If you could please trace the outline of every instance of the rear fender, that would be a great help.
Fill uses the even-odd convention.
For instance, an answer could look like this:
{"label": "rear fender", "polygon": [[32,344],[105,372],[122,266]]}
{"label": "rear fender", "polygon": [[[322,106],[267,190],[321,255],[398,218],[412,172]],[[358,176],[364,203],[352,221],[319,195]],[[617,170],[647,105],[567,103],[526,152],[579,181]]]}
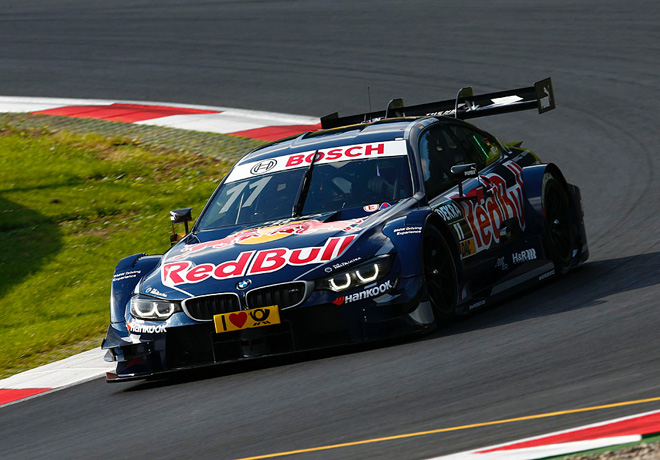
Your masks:
{"label": "rear fender", "polygon": [[569,192],[571,200],[571,211],[573,220],[574,229],[576,236],[576,241],[572,259],[571,262],[571,266],[575,266],[587,260],[589,255],[588,245],[586,231],[584,221],[584,215],[582,205],[580,188],[572,184],[568,184]]}
{"label": "rear fender", "polygon": [[117,265],[112,280],[110,309],[111,323],[119,323],[125,321],[125,309],[128,302],[135,287],[143,277],[153,270],[157,266],[163,255],[156,255],[148,256],[145,254],[137,254],[122,259]]}
{"label": "rear fender", "polygon": [[576,186],[568,183],[565,179],[559,168],[553,163],[530,166],[523,168],[523,178],[527,202],[527,212],[535,216],[531,219],[527,219],[528,222],[532,222],[539,227],[532,230],[539,233],[543,233],[543,205],[542,201],[543,185],[543,177],[546,172],[551,172],[566,188],[569,194],[570,208],[574,235],[576,236],[572,262],[571,265],[576,265],[586,260],[588,256],[588,251],[581,199],[580,189]]}
{"label": "rear fender", "polygon": [[[530,229],[535,233],[541,233],[543,230],[543,205],[542,201],[543,187],[543,177],[548,168],[555,165],[543,164],[524,167],[522,174],[525,194],[527,200],[526,205],[526,222],[535,228]],[[561,181],[565,183],[563,177],[559,171],[555,166],[552,173],[557,172],[557,176]]]}

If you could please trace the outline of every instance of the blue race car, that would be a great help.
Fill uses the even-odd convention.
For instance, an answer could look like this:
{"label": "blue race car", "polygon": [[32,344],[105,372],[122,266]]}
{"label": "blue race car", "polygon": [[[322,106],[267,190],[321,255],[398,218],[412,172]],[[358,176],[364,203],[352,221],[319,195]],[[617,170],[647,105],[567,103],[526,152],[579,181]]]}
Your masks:
{"label": "blue race car", "polygon": [[567,183],[557,165],[545,163],[519,143],[508,144],[462,120],[469,118],[536,108],[542,113],[555,107],[551,82],[548,78],[531,87],[475,96],[469,88],[461,90],[455,99],[404,108],[402,100],[392,100],[386,110],[341,118],[335,114],[322,118],[322,130],[271,143],[244,156],[225,177],[189,231],[190,208],[171,211],[172,224],[185,223],[186,235],[173,235],[172,248],[163,255],[136,254],[120,261],[112,278],[111,321],[103,346],[109,359],[117,363],[116,371],[107,375],[108,382],[142,378],[169,371],[339,345],[368,342],[424,332],[544,279],[563,274],[587,259],[588,253],[579,188]]}

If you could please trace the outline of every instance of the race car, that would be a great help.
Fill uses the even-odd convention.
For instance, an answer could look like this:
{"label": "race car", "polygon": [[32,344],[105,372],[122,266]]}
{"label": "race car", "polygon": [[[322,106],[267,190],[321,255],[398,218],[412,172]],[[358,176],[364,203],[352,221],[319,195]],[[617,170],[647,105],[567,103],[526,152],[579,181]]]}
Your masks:
{"label": "race car", "polygon": [[120,260],[112,280],[109,329],[101,347],[108,350],[106,359],[116,362],[116,370],[107,374],[108,382],[144,378],[177,370],[334,346],[370,342],[423,333],[531,285],[562,274],[588,259],[588,250],[579,188],[568,183],[557,165],[543,163],[520,143],[507,143],[463,120],[477,117],[536,108],[541,114],[555,107],[550,78],[529,87],[475,96],[470,88],[462,89],[455,99],[407,107],[398,99],[391,101],[386,110],[340,118],[335,114],[322,118],[322,129],[262,146],[243,157],[224,178],[190,229],[191,208],[171,211],[172,226],[185,224],[185,235],[173,235],[171,248],[163,255],[136,254]]}

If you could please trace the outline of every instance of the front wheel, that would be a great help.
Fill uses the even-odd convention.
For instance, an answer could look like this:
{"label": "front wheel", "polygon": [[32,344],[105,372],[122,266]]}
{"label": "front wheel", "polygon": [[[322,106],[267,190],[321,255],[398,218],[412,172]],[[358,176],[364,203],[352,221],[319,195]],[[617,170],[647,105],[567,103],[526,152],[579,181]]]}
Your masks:
{"label": "front wheel", "polygon": [[553,261],[557,275],[567,273],[570,264],[574,242],[574,238],[570,208],[570,200],[568,192],[564,184],[560,181],[550,172],[545,172],[543,179],[543,193],[542,197],[544,228],[544,245],[549,258]]}
{"label": "front wheel", "polygon": [[456,268],[452,254],[445,240],[440,231],[433,227],[429,227],[425,230],[423,242],[423,274],[426,287],[437,323],[441,325],[450,322],[456,314],[457,282]]}

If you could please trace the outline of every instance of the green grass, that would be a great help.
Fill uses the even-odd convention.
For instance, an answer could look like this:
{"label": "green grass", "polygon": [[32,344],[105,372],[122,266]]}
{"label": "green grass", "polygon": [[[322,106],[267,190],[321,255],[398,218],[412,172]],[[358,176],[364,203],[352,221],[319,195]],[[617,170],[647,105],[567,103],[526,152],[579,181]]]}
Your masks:
{"label": "green grass", "polygon": [[110,281],[116,264],[121,257],[140,252],[160,254],[169,248],[169,210],[189,206],[198,212],[235,159],[255,146],[259,142],[208,134],[221,143],[227,137],[228,153],[221,148],[209,154],[199,154],[174,149],[169,140],[159,147],[159,132],[151,128],[145,135],[149,142],[141,142],[138,138],[98,134],[118,129],[115,123],[97,122],[97,134],[88,128],[90,120],[80,121],[86,126],[84,134],[48,128],[48,119],[37,118],[40,128],[25,128],[33,119],[23,116],[0,121],[0,378],[99,345],[109,322]]}
{"label": "green grass", "polygon": [[[616,458],[638,458],[630,454],[634,453],[638,448],[642,448],[647,445],[653,445],[660,442],[660,434],[656,434],[643,435],[641,441],[585,451],[567,456],[558,456],[548,457],[544,460],[597,460],[601,455],[605,458],[611,459]],[[658,452],[656,448],[654,452]]]}

